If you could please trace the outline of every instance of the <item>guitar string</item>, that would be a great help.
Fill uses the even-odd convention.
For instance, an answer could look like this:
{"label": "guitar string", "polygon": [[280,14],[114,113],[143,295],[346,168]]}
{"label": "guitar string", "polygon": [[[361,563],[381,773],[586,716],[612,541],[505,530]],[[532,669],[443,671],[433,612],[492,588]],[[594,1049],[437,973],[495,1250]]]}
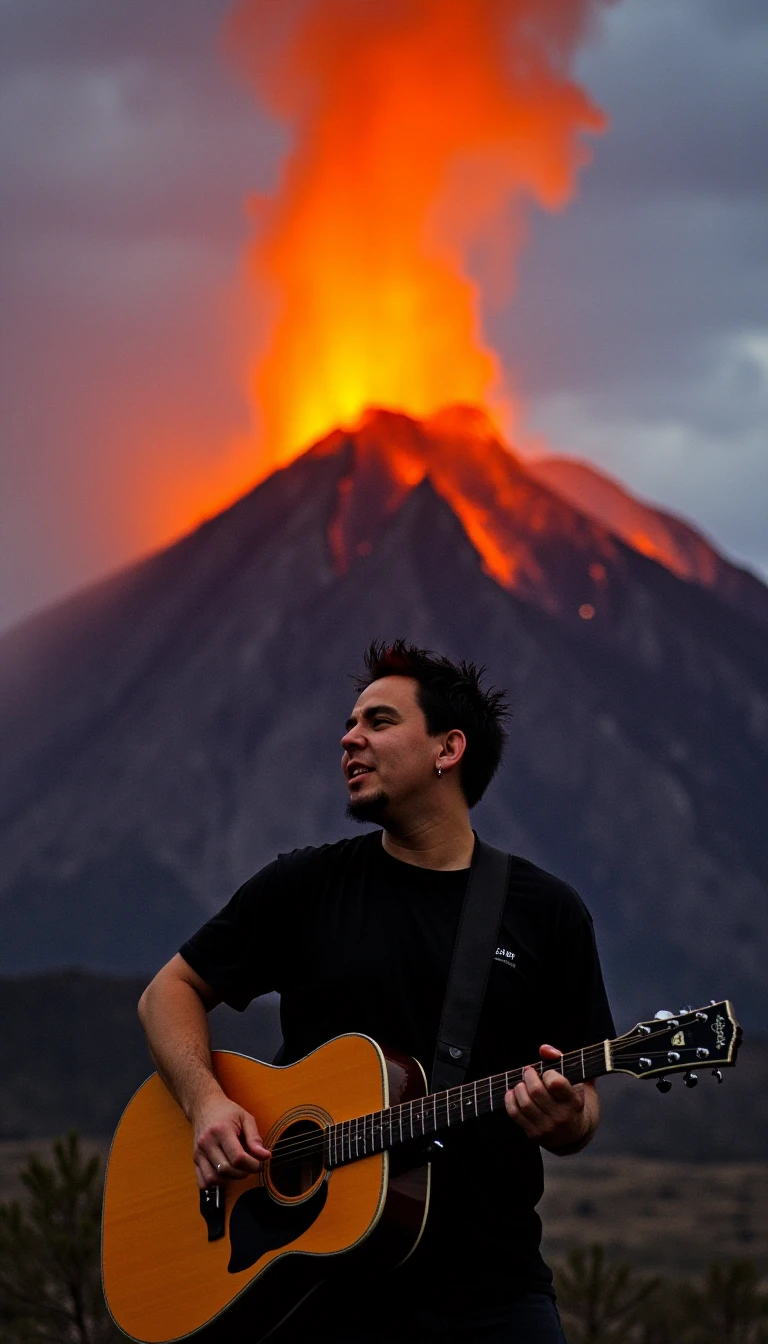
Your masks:
{"label": "guitar string", "polygon": [[[280,1157],[271,1159],[279,1163],[293,1159],[323,1146],[327,1135],[330,1140],[330,1130],[338,1125],[363,1122],[363,1143],[368,1144],[368,1128],[366,1124],[370,1116],[371,1142],[384,1130],[382,1124],[374,1135],[372,1125],[373,1117],[397,1110],[397,1106],[355,1117],[348,1121],[338,1122],[333,1126],[327,1127],[316,1134],[300,1137],[283,1143],[280,1147]],[[455,1107],[461,1104],[461,1099],[455,1096],[451,1099],[451,1093],[458,1093],[459,1087],[442,1092],[429,1095],[434,1099],[430,1108],[433,1112],[439,1108],[443,1124],[448,1121],[448,1110],[451,1105]],[[533,1067],[539,1070],[542,1062],[536,1065],[528,1065],[477,1081],[481,1083],[490,1083],[497,1092],[502,1088],[502,1094],[509,1090],[506,1081],[510,1074],[519,1073],[521,1080],[523,1068]],[[604,1058],[604,1044],[584,1048],[584,1060],[591,1063],[598,1058]],[[666,1025],[651,1032],[639,1041],[627,1042],[627,1044],[645,1044],[656,1037],[666,1035],[671,1028]],[[571,1059],[575,1062],[580,1060],[582,1051],[578,1050],[562,1057],[567,1061]],[[641,1053],[636,1055],[621,1054],[620,1058],[630,1061],[644,1057]],[[415,1103],[431,1100],[428,1096],[413,1099]],[[624,1038],[619,1037],[609,1044],[616,1045]],[[358,1145],[360,1141],[359,1132],[356,1132],[355,1138]],[[400,1103],[401,1108],[409,1106],[410,1102]],[[342,1134],[339,1141],[343,1144],[346,1137]],[[472,1088],[474,1084],[470,1083],[461,1086]],[[392,1131],[392,1121],[390,1117],[390,1138]],[[351,1140],[352,1136],[348,1134],[345,1140]],[[397,1118],[402,1122],[402,1114]]]}
{"label": "guitar string", "polygon": [[[402,1126],[403,1119],[410,1123],[416,1118],[410,1101],[399,1105],[339,1122],[315,1133],[278,1143],[278,1148],[271,1160],[280,1164],[309,1154],[324,1146],[327,1139],[329,1148],[332,1140],[331,1129],[343,1130],[343,1125],[355,1125],[355,1132],[340,1133],[333,1137],[342,1147],[354,1142],[358,1151],[361,1142],[365,1147],[370,1140],[374,1153],[376,1140],[385,1132],[383,1117],[389,1113],[389,1136],[392,1141],[395,1120]],[[424,1102],[428,1117],[437,1121],[432,1128],[422,1131],[421,1137],[450,1125],[449,1111],[475,1104],[471,1096],[464,1101],[458,1094],[459,1087],[443,1092],[413,1099],[414,1106]],[[518,1083],[522,1076],[522,1069],[514,1069],[487,1079],[477,1080],[480,1085],[489,1084],[489,1099],[500,1100],[510,1087],[509,1076],[518,1074]],[[585,1047],[584,1054],[585,1065],[604,1059],[604,1050],[602,1046]],[[382,1115],[382,1120],[374,1130],[374,1118]],[[473,1092],[473,1083],[462,1085]],[[573,1052],[580,1061],[581,1051]],[[361,1138],[359,1127],[361,1121],[363,1133]],[[407,1115],[405,1107],[412,1107]]]}
{"label": "guitar string", "polygon": [[[279,1156],[273,1156],[271,1162],[291,1161],[324,1145],[331,1129],[362,1122],[364,1136],[355,1135],[339,1136],[339,1142],[355,1141],[367,1143],[372,1124],[365,1124],[377,1115],[385,1115],[423,1102],[432,1117],[436,1110],[441,1120],[440,1128],[448,1121],[448,1111],[451,1104],[455,1108],[461,1106],[461,1100],[456,1094],[461,1090],[457,1087],[445,1091],[429,1094],[377,1111],[335,1123],[313,1134],[278,1143]],[[517,1081],[521,1081],[523,1069],[529,1067],[538,1069],[538,1065],[525,1065],[491,1077],[477,1080],[479,1086],[491,1084],[490,1090],[496,1099],[500,1099],[510,1088],[505,1079],[514,1074],[519,1073]],[[604,1047],[600,1046],[584,1047],[584,1063],[604,1059]],[[372,1137],[376,1138],[384,1131],[381,1124]],[[474,1082],[461,1085],[473,1091]],[[573,1053],[580,1063],[581,1054],[579,1050]],[[417,1137],[423,1137],[435,1130],[427,1130]],[[465,1105],[473,1105],[472,1101],[467,1100]],[[390,1119],[390,1135],[392,1128],[392,1119]]]}
{"label": "guitar string", "polygon": [[[300,1137],[284,1142],[281,1146],[281,1155],[283,1159],[292,1158],[302,1152],[307,1144],[312,1148],[317,1147],[335,1126],[330,1126],[315,1135]],[[518,1082],[522,1079],[523,1070],[527,1067],[533,1067],[541,1072],[542,1061],[535,1065],[525,1065],[493,1076],[489,1079],[476,1080],[481,1084],[491,1082],[497,1090],[504,1082],[503,1091],[509,1090],[505,1082],[511,1074],[519,1073]],[[650,1032],[639,1040],[630,1041],[626,1039],[626,1045],[635,1044],[644,1046],[657,1037],[667,1035],[670,1029],[675,1030],[680,1028],[670,1028],[666,1019],[665,1024]],[[456,1093],[460,1088],[456,1088],[412,1100],[426,1102],[432,1098],[444,1098],[437,1104],[441,1108],[445,1108],[443,1119],[447,1119],[447,1110],[451,1103],[448,1099],[450,1093]],[[584,1063],[604,1059],[604,1042],[584,1048]],[[370,1117],[390,1111],[394,1111],[398,1107],[390,1107],[380,1111],[369,1113],[363,1116],[352,1117],[350,1121],[336,1122],[338,1125],[363,1121],[363,1126]],[[568,1061],[580,1062],[582,1051],[577,1050],[560,1057]],[[619,1054],[619,1058],[630,1060],[643,1057],[642,1053],[638,1055]],[[618,1046],[625,1037],[620,1037],[610,1042],[611,1046]],[[471,1088],[474,1084],[470,1083],[462,1086]],[[431,1109],[434,1111],[436,1104],[433,1100]],[[403,1106],[411,1104],[406,1101]],[[364,1140],[367,1142],[367,1131]],[[453,1104],[457,1104],[457,1098]]]}
{"label": "guitar string", "polygon": [[[374,1115],[384,1115],[387,1111],[391,1113],[398,1109],[398,1105],[369,1113],[363,1116],[354,1117],[349,1121],[338,1122],[312,1135],[297,1137],[279,1145],[279,1155],[270,1160],[279,1164],[304,1156],[317,1149],[324,1147],[326,1138],[330,1139],[330,1130],[340,1125],[363,1122],[363,1142],[367,1144],[368,1140],[366,1122],[371,1116],[371,1142],[383,1132],[383,1124],[373,1134],[372,1121]],[[443,1098],[439,1101],[433,1100],[429,1110],[441,1112],[442,1121],[447,1121],[450,1104],[461,1105],[461,1098],[455,1097],[451,1101],[451,1093],[457,1093],[461,1087],[473,1087],[472,1082],[453,1089],[412,1099],[413,1103],[426,1102],[433,1098]],[[522,1078],[523,1069],[530,1067],[540,1070],[540,1064],[522,1066],[485,1079],[477,1080],[479,1084],[490,1083],[489,1093],[494,1089],[502,1095],[509,1089],[505,1081],[511,1074],[519,1073],[518,1083]],[[604,1043],[584,1048],[584,1063],[592,1063],[604,1057]],[[636,1042],[626,1042],[644,1046],[656,1037],[666,1035],[670,1029],[667,1025],[651,1032]],[[561,1057],[567,1061],[580,1062],[582,1052],[578,1050]],[[643,1052],[636,1054],[620,1054],[620,1059],[632,1062],[643,1057]],[[342,1144],[353,1137],[349,1133],[346,1137],[342,1134],[338,1140]],[[614,1047],[624,1038],[620,1037],[609,1043]],[[398,1104],[401,1109],[410,1105],[411,1101]],[[392,1118],[390,1114],[390,1138],[392,1133]],[[402,1124],[402,1113],[398,1118]],[[359,1134],[355,1135],[359,1145]],[[467,1100],[468,1106],[473,1103]]]}

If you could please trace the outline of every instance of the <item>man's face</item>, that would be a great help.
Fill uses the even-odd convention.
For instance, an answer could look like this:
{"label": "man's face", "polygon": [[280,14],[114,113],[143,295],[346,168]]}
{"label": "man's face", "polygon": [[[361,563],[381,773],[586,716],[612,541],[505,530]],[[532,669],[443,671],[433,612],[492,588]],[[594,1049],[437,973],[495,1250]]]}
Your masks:
{"label": "man's face", "polygon": [[359,821],[383,821],[388,816],[399,814],[404,807],[422,797],[435,779],[435,764],[440,751],[440,739],[428,735],[424,714],[417,702],[417,681],[406,676],[388,676],[373,682],[360,695],[351,712],[341,744],[343,748],[342,765],[348,789],[349,814]]}

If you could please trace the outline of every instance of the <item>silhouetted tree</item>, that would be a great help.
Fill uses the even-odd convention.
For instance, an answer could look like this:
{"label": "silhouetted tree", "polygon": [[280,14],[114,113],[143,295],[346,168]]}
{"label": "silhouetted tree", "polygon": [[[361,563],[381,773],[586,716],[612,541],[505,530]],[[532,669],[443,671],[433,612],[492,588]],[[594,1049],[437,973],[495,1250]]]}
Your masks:
{"label": "silhouetted tree", "polygon": [[713,1264],[707,1274],[702,1289],[685,1285],[681,1292],[687,1320],[685,1339],[687,1344],[768,1344],[768,1295],[760,1289],[758,1272],[755,1264],[747,1260],[738,1260],[722,1264]]}
{"label": "silhouetted tree", "polygon": [[587,1248],[577,1248],[569,1254],[565,1265],[556,1271],[555,1279],[558,1303],[571,1344],[626,1344],[630,1340],[643,1338],[639,1333],[642,1314],[659,1287],[659,1279],[641,1279],[634,1275],[630,1265],[624,1262],[610,1264],[601,1245],[593,1244]]}
{"label": "silhouetted tree", "polygon": [[102,1182],[99,1158],[84,1159],[76,1133],[54,1142],[52,1165],[31,1156],[21,1177],[29,1198],[22,1204],[15,1202],[0,1205],[0,1338],[8,1344],[109,1344],[122,1338],[108,1316],[101,1287],[99,1254]]}

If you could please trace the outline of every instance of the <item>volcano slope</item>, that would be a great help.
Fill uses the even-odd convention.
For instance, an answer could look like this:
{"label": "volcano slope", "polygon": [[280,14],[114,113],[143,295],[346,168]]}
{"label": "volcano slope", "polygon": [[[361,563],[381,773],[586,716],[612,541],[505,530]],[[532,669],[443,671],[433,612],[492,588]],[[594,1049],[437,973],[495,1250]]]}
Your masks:
{"label": "volcano slope", "polygon": [[506,762],[474,816],[479,832],[563,876],[582,892],[595,917],[619,1024],[668,1008],[730,995],[746,1024],[763,1022],[767,855],[764,834],[768,744],[767,591],[748,575],[750,613],[732,599],[743,573],[728,565],[725,588],[684,581],[535,480],[475,412],[446,413],[426,424],[378,411],[355,434],[336,433],[175,545],[19,627],[0,643],[3,754],[0,763],[1,972],[17,974],[71,964],[121,974],[150,971],[249,874],[279,851],[348,834],[337,742],[355,692],[349,679],[370,639],[403,637],[487,664],[490,680],[507,688],[514,713]]}

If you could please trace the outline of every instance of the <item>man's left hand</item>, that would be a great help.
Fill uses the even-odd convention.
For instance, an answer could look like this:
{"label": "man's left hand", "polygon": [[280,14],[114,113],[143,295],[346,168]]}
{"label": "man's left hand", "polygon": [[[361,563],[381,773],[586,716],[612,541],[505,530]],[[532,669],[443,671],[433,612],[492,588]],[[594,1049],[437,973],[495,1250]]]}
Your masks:
{"label": "man's left hand", "polygon": [[[593,1088],[589,1087],[589,1105],[585,1084],[572,1085],[558,1070],[548,1068],[541,1077],[533,1067],[524,1069],[523,1080],[504,1095],[506,1111],[532,1140],[553,1151],[575,1151],[589,1141],[596,1124],[592,1101],[598,1102]],[[544,1062],[559,1060],[563,1052],[552,1046],[543,1044],[539,1052]]]}

